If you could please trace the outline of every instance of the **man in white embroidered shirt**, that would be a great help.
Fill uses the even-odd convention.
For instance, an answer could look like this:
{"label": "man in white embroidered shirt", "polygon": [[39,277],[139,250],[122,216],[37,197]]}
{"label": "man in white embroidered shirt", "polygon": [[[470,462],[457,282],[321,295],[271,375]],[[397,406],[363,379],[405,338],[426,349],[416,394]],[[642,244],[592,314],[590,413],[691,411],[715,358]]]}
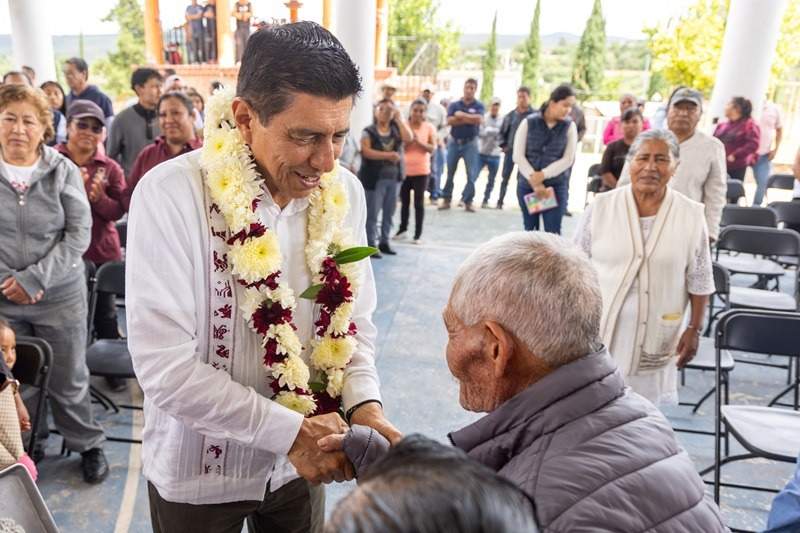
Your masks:
{"label": "man in white embroidered shirt", "polygon": [[[251,532],[290,532],[321,531],[324,509],[324,490],[317,484],[353,478],[352,467],[342,453],[322,453],[316,442],[327,434],[347,432],[348,425],[337,412],[305,417],[272,398],[279,386],[265,366],[264,338],[250,328],[244,311],[246,284],[228,267],[231,230],[218,226],[220,206],[210,200],[211,188],[204,177],[211,174],[199,150],[165,162],[146,174],[134,193],[130,213],[127,255],[127,304],[130,352],[144,394],[143,472],[148,481],[152,525],[155,532],[240,532],[246,519]],[[264,179],[253,211],[262,225],[277,238],[282,259],[279,279],[298,295],[315,282],[307,264],[307,231],[311,234],[309,196],[319,189],[322,176],[333,170],[349,128],[349,114],[361,87],[357,69],[337,39],[315,23],[305,22],[262,29],[249,39],[240,68],[235,99],[226,111],[251,152],[258,178]],[[363,261],[356,273],[351,328],[356,328],[353,356],[345,368],[338,398],[347,422],[371,426],[394,443],[402,436],[383,415],[374,360],[375,328],[371,319],[376,299],[370,261]],[[348,240],[364,246],[366,213],[363,189],[353,175],[341,168],[337,173],[350,207],[340,224]],[[300,356],[308,363],[314,337],[319,333],[320,306],[298,297],[291,321],[304,348]]]}

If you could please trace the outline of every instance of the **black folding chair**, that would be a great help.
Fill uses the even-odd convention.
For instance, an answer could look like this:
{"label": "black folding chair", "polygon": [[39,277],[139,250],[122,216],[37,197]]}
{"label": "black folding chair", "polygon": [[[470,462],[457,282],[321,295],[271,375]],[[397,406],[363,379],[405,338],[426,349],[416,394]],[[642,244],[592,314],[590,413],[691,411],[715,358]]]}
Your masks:
{"label": "black folding chair", "polygon": [[589,202],[589,194],[595,195],[600,192],[600,189],[602,185],[602,180],[599,174],[600,167],[602,166],[598,163],[590,165],[587,175],[587,185],[586,190],[587,192],[585,200],[585,207]]}
{"label": "black folding chair", "polygon": [[120,243],[121,248],[126,248],[127,236],[127,221],[118,221],[115,226],[119,237]]}
{"label": "black folding chair", "polygon": [[769,208],[759,207],[741,206],[733,204],[724,205],[720,226],[723,227],[731,225],[737,225],[767,227],[777,228],[777,215],[775,211]]}
{"label": "black folding chair", "polygon": [[[714,465],[699,472],[703,476],[713,471],[713,484],[715,501],[719,504],[721,487],[777,493],[780,489],[740,483],[721,482],[721,469],[723,465],[747,459],[764,458],[783,462],[794,463],[800,453],[800,411],[759,406],[723,404],[721,389],[721,369],[722,351],[730,350],[767,354],[777,354],[797,359],[800,355],[800,314],[795,313],[741,310],[732,310],[721,316],[715,329],[717,391],[715,395],[715,448]],[[721,441],[723,434],[723,425],[727,434],[733,436],[748,452],[743,454],[721,456]]]}
{"label": "black folding chair", "polygon": [[727,191],[726,195],[728,204],[738,204],[739,200],[745,196],[745,192],[742,180],[728,179],[727,184]]}
{"label": "black folding chair", "polygon": [[789,190],[793,190],[795,178],[792,174],[775,174],[768,177],[765,193],[768,197],[770,189]]}
{"label": "black folding chair", "polygon": [[[91,375],[111,378],[128,379],[136,379],[131,358],[127,345],[127,339],[94,339],[92,327],[89,345],[86,352],[86,361]],[[93,323],[99,293],[110,293],[123,298],[125,294],[125,264],[121,262],[110,262],[102,265],[97,271],[96,280],[90,301],[90,325]],[[119,414],[119,408],[142,410],[141,406],[118,404],[96,388],[91,387],[92,395],[103,405],[110,408]],[[106,437],[112,441],[135,443],[142,443],[137,439],[133,439],[117,437]]]}
{"label": "black folding chair", "polygon": [[46,415],[46,401],[50,370],[52,366],[52,349],[48,342],[43,339],[32,337],[19,336],[16,340],[16,346],[17,360],[12,372],[15,378],[22,384],[21,393],[22,398],[29,404],[35,405],[35,411],[32,416],[31,424],[32,428],[27,445],[27,452],[32,455],[38,436],[38,431],[42,422],[42,417]]}

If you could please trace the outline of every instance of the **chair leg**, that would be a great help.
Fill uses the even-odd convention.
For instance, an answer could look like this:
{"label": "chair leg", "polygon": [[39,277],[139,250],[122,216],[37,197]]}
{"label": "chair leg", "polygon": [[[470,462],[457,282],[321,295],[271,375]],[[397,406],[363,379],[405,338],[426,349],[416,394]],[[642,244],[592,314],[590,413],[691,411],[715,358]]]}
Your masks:
{"label": "chair leg", "polygon": [[119,408],[113,400],[97,389],[90,386],[90,391],[91,389],[93,395],[100,400],[104,401],[110,408],[114,410],[115,414],[119,414],[120,412]]}

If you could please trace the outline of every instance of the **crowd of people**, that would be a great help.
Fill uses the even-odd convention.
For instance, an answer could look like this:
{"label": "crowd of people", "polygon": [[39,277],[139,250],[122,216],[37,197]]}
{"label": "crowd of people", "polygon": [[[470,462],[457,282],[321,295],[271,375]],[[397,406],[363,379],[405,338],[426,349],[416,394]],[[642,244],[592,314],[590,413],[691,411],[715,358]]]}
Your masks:
{"label": "crowd of people", "polygon": [[[185,10],[185,38],[189,63],[216,63],[218,59],[217,48],[217,17],[215,0],[207,0],[203,6],[196,0],[192,0]],[[233,4],[232,15],[236,23],[234,32],[236,61],[240,62],[247,41],[250,35],[253,22],[253,11],[251,2],[244,0],[238,0]],[[178,48],[177,43],[171,43],[166,53],[171,54],[176,53]],[[180,63],[182,58],[173,56],[168,62],[175,64]]]}
{"label": "crowd of people", "polygon": [[[709,243],[718,238],[728,179],[741,179],[752,166],[759,187],[753,204],[761,204],[770,165],[781,141],[780,113],[769,103],[756,123],[749,100],[733,97],[712,136],[697,129],[703,110],[702,94],[688,86],[676,89],[667,101],[662,126],[652,128],[635,96],[620,98],[620,115],[608,123],[599,173],[603,191],[582,215],[573,244],[559,236],[567,209],[572,169],[586,125],[572,86],[560,84],[534,109],[529,87],[519,87],[514,109],[504,114],[496,97],[486,106],[476,98],[478,80],[468,78],[457,101],[435,102],[435,87],[425,85],[404,114],[389,81],[374,106],[374,121],[361,132],[346,135],[352,98],[361,90],[357,71],[338,40],[314,23],[257,31],[242,54],[235,119],[265,179],[265,205],[253,205],[286,242],[303,250],[307,191],[290,181],[295,173],[303,183],[331,169],[338,153],[351,206],[355,240],[379,248],[373,258],[397,254],[390,242],[409,238],[412,200],[414,209],[413,244],[422,242],[426,192],[443,214],[453,207],[456,173],[462,159],[467,182],[456,198],[467,214],[488,208],[500,172],[496,209],[503,209],[512,174],[524,230],[490,240],[470,255],[457,272],[443,317],[448,334],[447,365],[459,386],[461,407],[487,416],[450,435],[451,447],[416,436],[403,437],[383,416],[373,358],[375,292],[370,269],[353,307],[359,335],[358,384],[365,389],[342,394],[348,425],[335,413],[302,419],[272,406],[257,370],[223,376],[197,357],[197,332],[210,313],[237,315],[239,308],[211,309],[206,220],[193,211],[201,191],[204,99],[173,73],[138,67],[130,78],[137,102],[115,115],[110,98],[89,81],[89,66],[78,57],[63,63],[68,92],[53,80],[36,87],[33,71],[6,72],[0,92],[0,227],[15,230],[0,232],[0,414],[15,413],[13,442],[0,442],[0,465],[21,461],[35,476],[35,464],[18,443],[22,431],[37,431],[13,381],[15,335],[47,339],[55,355],[47,394],[54,421],[66,449],[80,453],[84,480],[97,484],[108,476],[103,429],[93,417],[85,355],[87,337],[119,338],[114,295],[98,298],[92,326],[88,332],[86,268],[124,259],[116,224],[129,212],[135,189],[129,287],[130,351],[148,402],[146,440],[160,445],[165,457],[147,456],[145,468],[155,531],[179,531],[190,511],[199,531],[218,526],[219,505],[241,495],[242,508],[226,507],[224,519],[252,518],[253,531],[265,530],[277,494],[301,503],[291,523],[314,522],[315,489],[281,477],[279,455],[295,465],[312,482],[359,478],[362,484],[337,507],[327,527],[329,531],[437,531],[437,523],[459,523],[458,531],[646,530],[654,527],[725,532],[720,513],[658,406],[677,403],[676,371],[694,358],[709,296],[714,290]],[[205,437],[224,431],[236,474],[226,485],[202,481],[191,454],[205,455]],[[187,7],[195,58],[212,58],[203,24],[213,19],[213,1]],[[258,426],[265,440],[254,444],[249,410],[257,410],[296,440]],[[292,283],[309,277],[301,253],[291,253],[285,265]],[[254,358],[245,365],[259,365],[263,346],[241,340]],[[286,484],[265,495],[260,474]],[[332,71],[325,83],[303,77],[315,69]],[[169,437],[184,439],[185,455],[166,445]],[[282,137],[301,130],[326,142]],[[800,155],[798,151],[794,197],[800,200]],[[482,197],[477,190],[478,175],[488,169]],[[313,324],[311,304],[296,310]],[[239,12],[249,33],[249,2]],[[399,228],[392,232],[398,197],[401,207]],[[213,272],[227,260],[214,254]],[[342,466],[344,453],[358,471]],[[466,501],[452,499],[456,487]],[[42,450],[28,450],[35,461]]]}

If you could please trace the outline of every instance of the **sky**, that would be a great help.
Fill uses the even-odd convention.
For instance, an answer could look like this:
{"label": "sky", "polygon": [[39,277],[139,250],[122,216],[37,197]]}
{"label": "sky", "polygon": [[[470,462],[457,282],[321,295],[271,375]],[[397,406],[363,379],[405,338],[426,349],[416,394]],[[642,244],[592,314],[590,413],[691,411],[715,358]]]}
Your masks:
{"label": "sky", "polygon": [[[498,32],[502,34],[527,34],[536,0],[440,0],[440,16],[455,22],[464,33],[488,33],[495,10],[498,14]],[[642,28],[681,14],[697,0],[604,0],[602,4],[605,18],[607,35],[637,39],[643,38]],[[101,22],[102,17],[115,5],[115,0],[10,0],[20,2],[38,1],[46,8],[43,13],[52,34],[109,34],[118,32],[115,24]],[[561,32],[580,34],[591,11],[593,0],[542,0],[541,15],[541,34]],[[184,9],[188,2],[181,0],[160,0],[162,22],[166,27],[182,23]],[[288,9],[283,6],[284,0],[251,0],[257,17],[288,18]],[[321,20],[322,0],[303,0],[304,5],[301,9],[301,17],[317,21]],[[0,34],[10,34],[9,0],[0,0]],[[340,13],[368,0],[333,0]]]}

